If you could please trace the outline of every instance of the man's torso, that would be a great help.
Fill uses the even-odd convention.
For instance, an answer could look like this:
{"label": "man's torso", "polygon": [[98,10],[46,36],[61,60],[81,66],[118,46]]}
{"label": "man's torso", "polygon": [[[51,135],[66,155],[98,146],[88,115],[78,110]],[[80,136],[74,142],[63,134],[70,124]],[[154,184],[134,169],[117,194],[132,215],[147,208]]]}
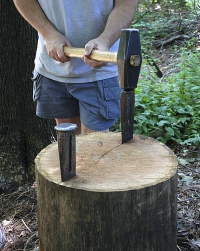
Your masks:
{"label": "man's torso", "polygon": [[[83,48],[88,41],[97,37],[103,32],[109,15],[114,7],[114,1],[112,0],[61,0],[38,0],[44,12],[49,20],[57,29],[61,33],[67,37],[71,43],[73,47],[81,47]],[[73,59],[68,63],[60,63],[52,59],[48,56],[46,51],[45,42],[40,34],[38,44],[35,62],[36,67],[36,71],[45,76],[62,82],[77,83],[81,77],[81,82],[87,82],[94,81],[115,76],[117,75],[117,66],[113,66],[113,64],[108,64],[107,66],[100,69],[94,69],[87,65],[80,59]],[[117,51],[118,47],[118,41],[109,49],[112,51]]]}

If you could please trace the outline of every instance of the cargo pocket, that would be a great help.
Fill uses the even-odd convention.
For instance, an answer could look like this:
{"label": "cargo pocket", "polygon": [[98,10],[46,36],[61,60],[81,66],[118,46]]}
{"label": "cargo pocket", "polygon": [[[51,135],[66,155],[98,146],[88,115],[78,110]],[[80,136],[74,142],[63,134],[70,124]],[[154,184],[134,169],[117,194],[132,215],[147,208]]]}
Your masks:
{"label": "cargo pocket", "polygon": [[41,75],[35,71],[33,73],[33,79],[32,77],[33,85],[33,100],[34,102],[38,100],[40,96],[41,90],[41,81],[40,81],[42,76],[43,75]]}
{"label": "cargo pocket", "polygon": [[107,119],[115,119],[119,117],[120,115],[120,97],[122,90],[119,86],[118,79],[119,78],[115,77],[109,79],[97,81],[97,82],[99,89],[99,95],[98,99],[99,102],[100,112],[103,117]]}

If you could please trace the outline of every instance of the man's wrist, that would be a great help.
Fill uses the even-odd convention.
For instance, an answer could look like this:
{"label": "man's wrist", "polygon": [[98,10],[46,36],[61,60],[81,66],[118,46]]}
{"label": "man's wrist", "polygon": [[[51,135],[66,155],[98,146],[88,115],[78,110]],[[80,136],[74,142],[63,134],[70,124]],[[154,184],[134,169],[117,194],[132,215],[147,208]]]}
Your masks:
{"label": "man's wrist", "polygon": [[98,38],[98,39],[103,45],[104,43],[104,47],[105,45],[109,50],[110,48],[113,44],[115,41],[113,43],[109,37],[108,39],[108,35],[107,37],[103,32]]}

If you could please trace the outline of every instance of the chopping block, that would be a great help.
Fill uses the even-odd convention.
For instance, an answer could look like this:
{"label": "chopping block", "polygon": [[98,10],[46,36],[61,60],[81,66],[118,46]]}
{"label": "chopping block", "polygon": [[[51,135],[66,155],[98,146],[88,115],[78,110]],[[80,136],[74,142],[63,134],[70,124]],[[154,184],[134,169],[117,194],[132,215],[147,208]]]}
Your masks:
{"label": "chopping block", "polygon": [[95,133],[76,136],[76,176],[65,182],[61,181],[58,147],[57,143],[53,143],[41,151],[35,160],[37,189],[38,211],[38,227],[40,247],[40,251],[138,251],[177,251],[176,240],[177,220],[176,216],[177,200],[177,158],[167,146],[156,140],[145,136],[136,135],[127,143],[121,144],[121,133]]}

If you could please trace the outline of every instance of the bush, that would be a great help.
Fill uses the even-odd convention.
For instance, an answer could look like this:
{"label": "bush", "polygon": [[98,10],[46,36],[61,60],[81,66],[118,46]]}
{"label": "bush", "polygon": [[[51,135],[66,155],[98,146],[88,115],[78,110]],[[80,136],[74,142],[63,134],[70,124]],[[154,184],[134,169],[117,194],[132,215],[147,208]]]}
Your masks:
{"label": "bush", "polygon": [[138,134],[142,134],[153,137],[165,143],[172,141],[181,144],[193,144],[198,145],[200,142],[200,91],[199,78],[200,74],[199,61],[199,55],[193,52],[188,55],[188,52],[183,51],[180,58],[176,59],[176,67],[178,66],[180,70],[179,73],[170,74],[169,76],[160,80],[157,78],[153,77],[145,63],[141,71],[141,76],[136,93],[135,118],[134,132]]}

